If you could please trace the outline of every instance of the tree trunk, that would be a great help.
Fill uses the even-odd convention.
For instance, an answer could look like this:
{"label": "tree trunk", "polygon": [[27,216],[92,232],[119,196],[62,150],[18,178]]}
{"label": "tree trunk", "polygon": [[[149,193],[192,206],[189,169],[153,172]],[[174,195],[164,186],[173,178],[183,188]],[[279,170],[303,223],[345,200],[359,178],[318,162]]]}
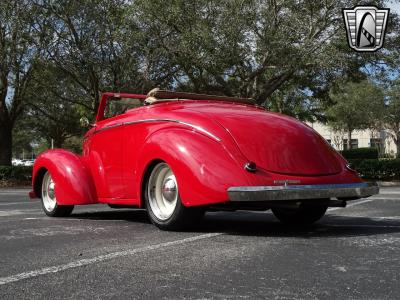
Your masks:
{"label": "tree trunk", "polygon": [[396,139],[395,141],[397,153],[396,152],[396,157],[399,158],[400,158],[400,132],[396,135]]}
{"label": "tree trunk", "polygon": [[262,94],[257,97],[255,97],[256,101],[257,104],[262,105],[271,94],[280,87],[293,76],[293,71],[287,71],[287,72],[273,78],[268,81]]}
{"label": "tree trunk", "polygon": [[54,148],[62,148],[65,141],[66,140],[62,137],[58,136],[58,137],[54,139]]}
{"label": "tree trunk", "polygon": [[51,138],[52,139],[54,144],[53,143],[54,148],[62,148],[65,142],[65,134],[63,128],[61,127],[56,126],[52,131]]}
{"label": "tree trunk", "polygon": [[12,152],[12,127],[7,124],[0,124],[0,165],[11,166]]}
{"label": "tree trunk", "polygon": [[352,134],[352,130],[349,130],[348,132],[348,136],[347,141],[348,149],[351,149],[351,142]]}

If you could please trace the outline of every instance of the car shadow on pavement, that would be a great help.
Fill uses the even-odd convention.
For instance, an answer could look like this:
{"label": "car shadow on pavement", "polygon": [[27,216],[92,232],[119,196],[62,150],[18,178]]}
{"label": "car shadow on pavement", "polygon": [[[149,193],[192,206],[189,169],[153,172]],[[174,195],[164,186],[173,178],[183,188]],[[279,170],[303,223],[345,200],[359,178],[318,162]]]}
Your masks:
{"label": "car shadow on pavement", "polygon": [[400,220],[395,220],[385,219],[377,220],[374,218],[350,216],[326,215],[318,222],[309,226],[291,226],[280,223],[272,214],[248,212],[238,212],[231,215],[208,215],[201,225],[201,232],[206,232],[215,231],[233,235],[265,236],[280,237],[316,238],[325,237],[329,238],[378,235],[396,233],[400,232]]}
{"label": "car shadow on pavement", "polygon": [[[289,237],[309,238],[365,236],[396,233],[400,232],[400,219],[381,218],[373,218],[354,216],[347,216],[328,214],[322,218],[319,222],[310,226],[300,227],[287,226],[279,222],[271,213],[261,212],[238,211],[236,212],[208,212],[201,222],[194,227],[185,231],[196,233],[201,233],[220,232],[231,235],[258,236]],[[125,210],[116,210],[92,212],[73,213],[70,218],[93,220],[110,220],[145,223],[152,226],[145,210],[135,210],[127,209]]]}
{"label": "car shadow on pavement", "polygon": [[400,232],[400,220],[393,220],[385,219],[377,220],[373,218],[352,216],[342,216],[329,214],[325,216],[318,222],[309,226],[289,226],[281,223],[270,213],[264,213],[244,212],[233,214],[220,215],[217,213],[208,217],[208,221],[203,226],[210,229],[217,228],[221,231],[229,234],[261,236],[294,237],[310,238],[329,237],[343,237],[385,234]]}

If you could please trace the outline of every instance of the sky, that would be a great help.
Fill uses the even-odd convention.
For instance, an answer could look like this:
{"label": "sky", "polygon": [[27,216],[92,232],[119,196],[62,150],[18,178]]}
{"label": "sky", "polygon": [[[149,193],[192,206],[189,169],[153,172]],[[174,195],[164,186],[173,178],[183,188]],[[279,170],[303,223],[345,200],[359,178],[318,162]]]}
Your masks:
{"label": "sky", "polygon": [[390,8],[391,11],[395,11],[398,14],[400,14],[400,1],[387,1],[386,8]]}

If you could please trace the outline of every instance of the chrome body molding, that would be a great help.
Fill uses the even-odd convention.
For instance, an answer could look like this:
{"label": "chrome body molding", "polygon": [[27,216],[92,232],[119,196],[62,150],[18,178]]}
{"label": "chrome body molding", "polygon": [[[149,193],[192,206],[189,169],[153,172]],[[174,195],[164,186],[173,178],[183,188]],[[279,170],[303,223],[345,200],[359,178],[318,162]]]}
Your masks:
{"label": "chrome body molding", "polygon": [[98,129],[95,130],[94,134],[97,133],[107,130],[123,126],[123,123],[119,123],[117,124],[109,125],[102,128]]}
{"label": "chrome body molding", "polygon": [[348,184],[332,184],[310,185],[295,185],[273,186],[250,186],[232,187],[228,188],[228,193],[230,201],[287,201],[300,200],[317,199],[336,198],[346,200],[351,200],[368,197],[379,193],[379,188],[377,183],[352,183]]}
{"label": "chrome body molding", "polygon": [[219,142],[221,142],[221,139],[203,128],[199,126],[193,124],[178,120],[172,119],[141,119],[143,120],[129,121],[120,123],[107,126],[106,126],[95,131],[94,134],[107,130],[126,125],[133,125],[143,123],[168,122],[175,123],[190,127],[206,135]]}

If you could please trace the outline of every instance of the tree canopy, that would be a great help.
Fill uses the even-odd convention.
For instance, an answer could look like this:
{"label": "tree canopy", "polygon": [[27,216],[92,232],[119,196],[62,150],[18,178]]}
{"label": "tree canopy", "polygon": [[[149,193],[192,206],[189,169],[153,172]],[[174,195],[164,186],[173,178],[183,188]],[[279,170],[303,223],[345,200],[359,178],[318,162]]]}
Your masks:
{"label": "tree canopy", "polygon": [[358,83],[350,82],[343,84],[336,92],[331,94],[331,97],[334,103],[327,111],[327,116],[330,120],[329,123],[331,127],[338,131],[346,131],[348,134],[348,147],[351,148],[351,135],[354,130],[358,130],[372,128],[379,128],[380,122],[382,118],[384,107],[384,94],[377,86],[367,81],[363,81]]}
{"label": "tree canopy", "polygon": [[[93,118],[99,104],[99,93],[106,91],[145,93],[154,87],[231,96],[251,97],[266,108],[294,116],[302,120],[326,120],[333,117],[325,111],[334,104],[337,110],[343,81],[357,84],[389,72],[395,77],[399,75],[400,27],[399,16],[391,11],[384,49],[374,53],[357,53],[348,47],[341,10],[361,3],[350,0],[302,1],[292,0],[198,0],[194,1],[176,0],[171,1],[153,0],[86,0],[78,1],[58,0],[2,0],[0,5],[0,164],[10,164],[13,129],[19,121],[18,128],[34,129],[38,139],[58,139],[57,145],[61,146],[72,136],[80,136],[82,128],[74,121],[83,116]],[[66,118],[61,126],[57,112],[62,109]],[[385,7],[385,1],[373,1],[367,3]]]}

